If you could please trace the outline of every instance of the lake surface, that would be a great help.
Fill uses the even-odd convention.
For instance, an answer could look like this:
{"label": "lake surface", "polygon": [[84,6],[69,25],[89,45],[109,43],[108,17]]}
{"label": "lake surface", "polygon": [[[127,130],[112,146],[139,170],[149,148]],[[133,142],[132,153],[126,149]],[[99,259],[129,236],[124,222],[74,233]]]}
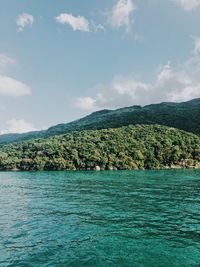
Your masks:
{"label": "lake surface", "polygon": [[170,171],[98,172],[48,172],[0,173],[0,267],[61,267],[70,266],[74,267],[91,266],[97,267],[128,266],[132,267],[187,266],[200,267],[200,170],[171,170]]}

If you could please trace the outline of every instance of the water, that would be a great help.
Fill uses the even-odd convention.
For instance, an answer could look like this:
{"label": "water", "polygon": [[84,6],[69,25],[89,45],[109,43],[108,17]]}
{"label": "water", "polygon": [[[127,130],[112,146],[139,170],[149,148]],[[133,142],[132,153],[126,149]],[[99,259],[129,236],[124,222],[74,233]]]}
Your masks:
{"label": "water", "polygon": [[0,173],[0,267],[38,267],[93,266],[110,267],[114,266],[147,267],[200,266],[200,171],[196,170],[174,171],[100,172],[60,172]]}

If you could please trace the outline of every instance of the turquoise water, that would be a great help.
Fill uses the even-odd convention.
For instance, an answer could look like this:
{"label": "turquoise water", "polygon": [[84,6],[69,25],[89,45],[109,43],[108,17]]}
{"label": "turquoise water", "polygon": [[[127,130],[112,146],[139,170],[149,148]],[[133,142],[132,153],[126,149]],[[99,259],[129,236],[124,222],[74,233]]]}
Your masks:
{"label": "turquoise water", "polygon": [[36,267],[93,266],[110,267],[114,266],[147,267],[200,266],[200,171],[194,170],[174,171],[100,172],[60,172],[0,173],[0,267]]}

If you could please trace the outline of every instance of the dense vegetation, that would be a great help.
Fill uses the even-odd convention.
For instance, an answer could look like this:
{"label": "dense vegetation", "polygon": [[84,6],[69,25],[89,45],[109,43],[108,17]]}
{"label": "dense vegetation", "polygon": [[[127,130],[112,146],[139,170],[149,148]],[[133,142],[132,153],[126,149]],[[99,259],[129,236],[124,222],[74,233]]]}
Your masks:
{"label": "dense vegetation", "polygon": [[88,130],[104,129],[111,128],[118,128],[124,126],[142,124],[157,124],[176,128],[197,134],[200,134],[200,98],[186,102],[180,103],[167,103],[155,104],[142,107],[138,106],[127,107],[115,110],[103,110],[92,113],[92,114],[81,119],[67,124],[61,124],[54,127],[49,128],[46,133],[50,135],[73,131]]}
{"label": "dense vegetation", "polygon": [[35,138],[44,138],[60,134],[64,134],[68,132],[87,130],[105,129],[108,128],[116,128],[124,126],[140,124],[156,124],[163,125],[176,128],[190,132],[200,135],[200,99],[195,99],[190,101],[181,103],[165,103],[150,105],[144,107],[138,106],[134,106],[126,108],[123,108],[112,111],[113,110],[104,110],[92,113],[92,114],[81,119],[67,124],[62,124],[52,127],[45,131],[35,132],[21,135],[17,134],[13,134],[5,135],[0,136],[0,144],[15,142],[16,141],[27,140]]}
{"label": "dense vegetation", "polygon": [[3,146],[0,150],[0,170],[13,170],[17,169],[24,170],[51,170],[100,169],[139,169],[143,169],[196,166],[199,167],[200,159],[200,137],[193,134],[172,128],[156,125],[138,125],[134,126],[129,126],[113,129],[92,130],[69,133],[52,137],[21,142]]}

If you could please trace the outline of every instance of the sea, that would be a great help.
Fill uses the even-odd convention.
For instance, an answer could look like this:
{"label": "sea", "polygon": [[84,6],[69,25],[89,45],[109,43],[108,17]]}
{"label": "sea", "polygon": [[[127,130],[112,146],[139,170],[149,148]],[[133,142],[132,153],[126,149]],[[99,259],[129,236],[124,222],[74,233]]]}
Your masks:
{"label": "sea", "polygon": [[64,267],[68,266],[75,267],[148,267],[200,267],[200,170],[148,170],[144,171],[84,171],[42,172],[0,172],[0,267]]}

